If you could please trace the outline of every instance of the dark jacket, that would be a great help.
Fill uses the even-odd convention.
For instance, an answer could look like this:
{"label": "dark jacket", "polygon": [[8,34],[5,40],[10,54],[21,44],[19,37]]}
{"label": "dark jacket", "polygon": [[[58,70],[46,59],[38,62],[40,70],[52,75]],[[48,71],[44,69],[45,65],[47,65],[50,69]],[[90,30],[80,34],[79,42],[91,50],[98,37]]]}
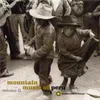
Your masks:
{"label": "dark jacket", "polygon": [[[13,14],[24,14],[26,11],[26,7],[29,2],[29,0],[23,0],[19,2],[17,2],[17,3],[14,7],[13,6],[11,10]],[[10,5],[13,1],[14,0],[7,0]]]}

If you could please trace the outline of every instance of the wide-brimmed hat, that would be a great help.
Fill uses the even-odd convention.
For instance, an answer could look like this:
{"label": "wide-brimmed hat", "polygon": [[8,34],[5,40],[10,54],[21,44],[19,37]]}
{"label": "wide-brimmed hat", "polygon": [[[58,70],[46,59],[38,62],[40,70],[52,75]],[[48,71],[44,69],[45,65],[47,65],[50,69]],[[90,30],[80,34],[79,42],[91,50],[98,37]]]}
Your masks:
{"label": "wide-brimmed hat", "polygon": [[36,9],[33,9],[29,10],[29,13],[32,17],[40,19],[51,19],[55,17],[53,16],[52,15],[52,7],[47,4],[40,3]]}
{"label": "wide-brimmed hat", "polygon": [[76,18],[77,17],[70,16],[66,16],[62,18],[64,19],[59,23],[58,24],[57,26],[61,28],[64,27],[69,27],[67,26],[74,27],[81,27],[80,23],[79,25]]}

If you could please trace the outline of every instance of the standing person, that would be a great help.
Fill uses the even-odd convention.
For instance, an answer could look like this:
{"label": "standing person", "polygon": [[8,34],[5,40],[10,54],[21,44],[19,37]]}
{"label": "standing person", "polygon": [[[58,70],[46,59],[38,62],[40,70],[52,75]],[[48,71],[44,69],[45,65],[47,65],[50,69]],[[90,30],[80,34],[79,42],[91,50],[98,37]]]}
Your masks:
{"label": "standing person", "polygon": [[[13,73],[9,73],[7,68],[7,61],[6,61],[6,58],[7,58],[7,45],[4,38],[4,35],[3,35],[2,29],[1,29],[1,24],[0,24],[0,78],[2,78],[2,77],[8,77],[13,75]],[[6,13],[5,12],[7,10],[7,8],[3,2],[3,1],[0,1],[0,22],[2,20],[2,16],[3,16],[3,19],[6,16]],[[4,14],[5,16],[3,16]],[[2,22],[1,23],[2,23]]]}
{"label": "standing person", "polygon": [[[20,51],[17,44],[16,39],[13,32],[12,32],[11,28],[11,24],[8,16],[7,20],[5,17],[5,19],[2,19],[7,21],[4,23],[5,24],[1,27],[3,32],[3,33],[6,37],[7,41],[9,45],[10,51],[10,55],[11,59],[21,59],[22,58],[20,54]],[[8,6],[9,11],[8,9],[9,13],[9,16],[11,15],[10,11],[10,7],[9,3],[5,0],[3,0],[3,5],[4,3],[7,8]],[[19,1],[17,0],[13,2],[13,6],[14,5]],[[4,21],[0,22],[2,23]]]}
{"label": "standing person", "polygon": [[[40,3],[38,7],[37,6],[36,10],[33,9],[29,11],[31,16],[34,18],[35,18],[35,36],[31,42],[34,42],[35,39],[36,51],[34,52],[29,52],[31,51],[27,52],[32,56],[33,60],[35,60],[34,69],[35,73],[39,76],[40,84],[42,90],[44,95],[40,95],[42,96],[36,98],[35,100],[51,100],[51,95],[52,93],[50,89],[50,75],[51,65],[53,61],[54,55],[53,45],[54,41],[55,31],[53,26],[50,22],[49,19],[51,19],[55,17],[53,16],[52,15],[52,7],[47,4]],[[49,87],[46,89],[44,89],[44,87]]]}
{"label": "standing person", "polygon": [[[28,39],[28,35],[25,30],[24,27],[24,19],[26,11],[26,7],[29,2],[29,0],[19,0],[21,1],[17,2],[15,6],[11,8],[12,14],[9,18],[11,25],[11,29],[14,34],[14,36],[15,36],[18,47],[19,47],[19,26],[22,34],[24,46],[26,44]],[[10,5],[13,1],[14,0],[7,0]],[[13,56],[12,58],[14,58]],[[19,49],[20,51],[20,48]]]}
{"label": "standing person", "polygon": [[[66,87],[68,79],[68,78],[72,78],[71,79],[69,86],[70,90],[73,92],[75,92],[76,87],[75,86],[75,82],[78,76],[80,76],[86,73],[85,72],[85,71],[87,68],[86,64],[92,54],[96,48],[98,44],[98,40],[94,39],[94,35],[91,30],[83,30],[79,28],[81,26],[74,21],[76,20],[74,20],[70,17],[66,17],[65,19],[67,20],[63,20],[61,24],[57,25],[62,28],[62,31],[58,39],[60,54],[59,52],[58,66],[63,75],[64,78],[62,84],[60,85]],[[85,45],[81,45],[81,41],[83,40],[83,37],[88,37],[88,40],[83,44]]]}

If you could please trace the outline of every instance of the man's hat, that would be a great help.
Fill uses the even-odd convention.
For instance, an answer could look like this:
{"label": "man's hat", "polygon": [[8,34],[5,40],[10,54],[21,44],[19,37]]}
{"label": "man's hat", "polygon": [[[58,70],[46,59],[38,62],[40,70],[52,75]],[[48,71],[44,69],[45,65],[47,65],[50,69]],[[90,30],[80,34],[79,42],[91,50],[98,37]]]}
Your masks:
{"label": "man's hat", "polygon": [[58,22],[58,27],[62,28],[63,27],[69,27],[67,26],[74,27],[80,27],[82,26],[78,24],[77,21],[76,17],[72,16],[67,16],[63,17],[63,19],[59,24]]}
{"label": "man's hat", "polygon": [[52,15],[52,7],[47,4],[40,3],[36,9],[31,9],[29,12],[30,15],[35,18],[42,19],[46,19],[44,20],[48,19],[51,19],[55,17],[53,16]]}

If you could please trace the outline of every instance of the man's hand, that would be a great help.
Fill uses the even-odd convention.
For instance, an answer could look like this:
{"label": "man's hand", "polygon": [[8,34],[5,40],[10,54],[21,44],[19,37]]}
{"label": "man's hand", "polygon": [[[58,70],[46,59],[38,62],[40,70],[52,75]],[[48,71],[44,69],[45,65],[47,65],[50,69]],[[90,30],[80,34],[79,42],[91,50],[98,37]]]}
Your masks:
{"label": "man's hand", "polygon": [[74,54],[72,58],[78,62],[79,62],[83,59],[82,58],[78,56],[74,56]]}
{"label": "man's hand", "polygon": [[83,59],[81,57],[77,56],[76,56],[75,60],[78,62],[79,62]]}
{"label": "man's hand", "polygon": [[90,37],[90,38],[94,38],[95,37],[94,33],[90,30],[89,31],[90,35],[89,33]]}
{"label": "man's hand", "polygon": [[24,48],[27,54],[28,55],[33,56],[31,55],[35,52],[34,48],[30,47],[32,46],[25,45],[25,47]]}

